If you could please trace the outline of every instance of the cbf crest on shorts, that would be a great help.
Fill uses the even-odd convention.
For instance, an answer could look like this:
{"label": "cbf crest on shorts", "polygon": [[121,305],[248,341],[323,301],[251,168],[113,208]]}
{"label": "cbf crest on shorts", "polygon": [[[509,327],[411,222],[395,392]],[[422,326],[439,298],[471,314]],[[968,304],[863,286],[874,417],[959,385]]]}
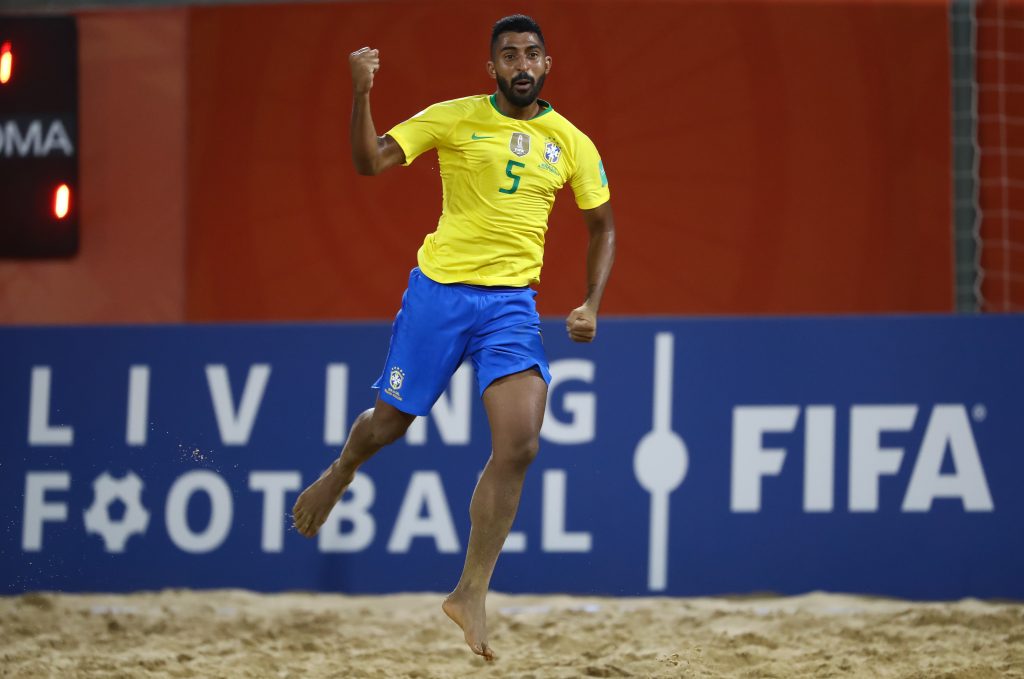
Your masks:
{"label": "cbf crest on shorts", "polygon": [[405,375],[403,370],[397,366],[393,366],[390,372],[388,382],[388,387],[384,389],[385,393],[391,396],[397,400],[402,401],[402,397],[399,393],[404,381]]}
{"label": "cbf crest on shorts", "polygon": [[517,132],[512,134],[510,141],[510,150],[516,155],[520,157],[527,155],[530,150],[530,136],[524,133]]}
{"label": "cbf crest on shorts", "polygon": [[404,379],[404,372],[399,367],[395,366],[391,370],[389,382],[392,389],[396,391],[401,389]]}

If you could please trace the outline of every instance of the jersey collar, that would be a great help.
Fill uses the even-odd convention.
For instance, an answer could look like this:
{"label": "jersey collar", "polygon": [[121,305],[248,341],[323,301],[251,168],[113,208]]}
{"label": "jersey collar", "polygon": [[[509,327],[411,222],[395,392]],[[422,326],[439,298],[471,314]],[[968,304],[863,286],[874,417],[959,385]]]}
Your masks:
{"label": "jersey collar", "polygon": [[[528,120],[534,120],[551,112],[553,108],[549,102],[538,98],[537,101],[541,108],[537,114]],[[503,113],[496,104],[496,95],[492,93],[489,97],[489,101],[496,112],[502,116],[508,118],[513,118]]]}

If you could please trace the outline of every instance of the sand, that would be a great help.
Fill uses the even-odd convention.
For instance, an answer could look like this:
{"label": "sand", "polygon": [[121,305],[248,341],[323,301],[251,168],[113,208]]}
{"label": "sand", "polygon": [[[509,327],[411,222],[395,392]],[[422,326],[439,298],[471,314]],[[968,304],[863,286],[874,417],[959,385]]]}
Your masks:
{"label": "sand", "polygon": [[1024,604],[965,600],[953,603],[922,603],[816,593],[795,597],[705,598],[618,598],[490,595],[488,602],[492,644],[500,658],[491,665],[472,655],[463,643],[460,631],[442,615],[438,593],[365,597],[318,594],[265,595],[236,590],[204,591],[179,590],[125,595],[30,594],[0,598],[0,677],[127,677],[418,678],[506,677],[544,679],[576,677],[872,677],[981,679],[1024,676]]}

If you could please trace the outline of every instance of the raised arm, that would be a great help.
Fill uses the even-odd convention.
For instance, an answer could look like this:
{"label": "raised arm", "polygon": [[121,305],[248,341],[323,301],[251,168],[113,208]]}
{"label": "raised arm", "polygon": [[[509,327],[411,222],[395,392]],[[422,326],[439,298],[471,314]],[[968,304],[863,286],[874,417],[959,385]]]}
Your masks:
{"label": "raised arm", "polygon": [[379,50],[364,47],[350,54],[349,59],[353,88],[353,105],[350,130],[353,164],[360,175],[375,175],[405,162],[404,152],[395,140],[387,136],[378,136],[371,116],[369,94],[372,88],[375,74],[380,68]]}
{"label": "raised arm", "polygon": [[598,309],[613,265],[615,252],[615,224],[609,201],[597,207],[583,212],[584,219],[590,233],[587,257],[587,296],[585,302],[570,313],[566,322],[566,327],[571,340],[578,342],[592,342],[596,336]]}

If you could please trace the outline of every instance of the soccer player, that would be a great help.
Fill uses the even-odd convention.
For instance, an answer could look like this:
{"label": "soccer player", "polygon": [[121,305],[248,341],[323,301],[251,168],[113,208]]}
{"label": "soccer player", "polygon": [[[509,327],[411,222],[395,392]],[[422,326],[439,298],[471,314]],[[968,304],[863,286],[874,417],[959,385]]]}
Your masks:
{"label": "soccer player", "polygon": [[568,182],[590,233],[587,257],[587,291],[584,303],[569,314],[565,325],[572,341],[591,342],[596,337],[598,308],[614,261],[615,233],[607,179],[594,143],[538,96],[552,65],[540,27],[529,17],[517,15],[500,19],[493,28],[487,72],[497,82],[497,92],[437,103],[378,137],[371,115],[369,94],[381,62],[378,50],[363,47],[349,56],[353,88],[353,106],[350,133],[354,166],[360,174],[374,175],[411,162],[428,149],[437,148],[443,187],[443,210],[436,230],[425,237],[394,324],[385,366],[374,387],[380,390],[374,407],[357,416],[339,458],[300,495],[293,509],[295,528],[307,538],[315,535],[361,465],[381,448],[403,436],[416,415],[427,415],[464,358],[472,361],[492,433],[492,451],[470,503],[471,529],[464,568],[457,586],[441,605],[445,613],[462,628],[468,646],[489,661],[496,658],[486,639],[485,599],[495,564],[515,517],[526,470],[536,455],[550,377],[531,285],[539,281],[547,221],[557,190]]}

